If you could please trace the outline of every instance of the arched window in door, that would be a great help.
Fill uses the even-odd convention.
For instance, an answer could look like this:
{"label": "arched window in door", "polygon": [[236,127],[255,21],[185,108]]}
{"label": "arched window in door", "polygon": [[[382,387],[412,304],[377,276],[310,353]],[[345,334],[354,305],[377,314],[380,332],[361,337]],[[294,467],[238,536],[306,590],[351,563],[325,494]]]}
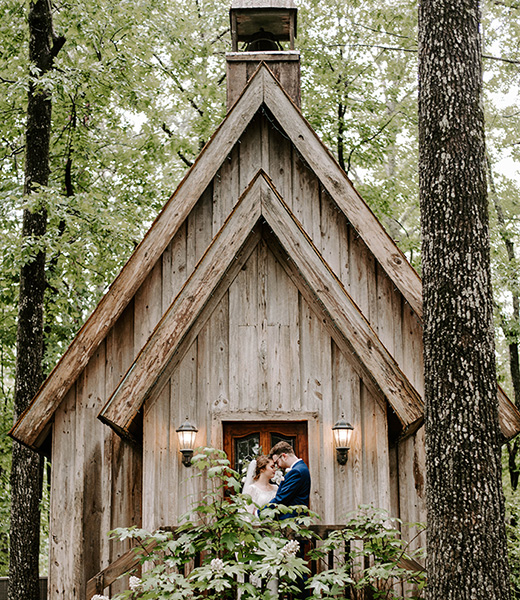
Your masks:
{"label": "arched window in door", "polygon": [[240,422],[223,422],[223,430],[224,448],[232,467],[240,473],[245,465],[253,458],[260,454],[268,454],[271,448],[280,441],[286,441],[293,446],[296,455],[308,464],[308,446],[307,421],[242,421]]}

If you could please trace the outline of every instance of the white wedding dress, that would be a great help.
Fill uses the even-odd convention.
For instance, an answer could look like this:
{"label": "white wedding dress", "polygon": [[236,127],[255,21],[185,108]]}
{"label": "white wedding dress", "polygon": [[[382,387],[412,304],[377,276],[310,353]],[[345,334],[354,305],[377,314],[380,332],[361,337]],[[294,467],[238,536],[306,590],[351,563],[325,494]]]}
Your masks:
{"label": "white wedding dress", "polygon": [[[261,489],[254,481],[253,476],[256,469],[256,460],[252,460],[248,468],[245,482],[242,489],[242,494],[250,496],[253,502],[246,507],[248,513],[257,514],[259,508],[264,506],[275,497],[278,489],[278,485],[270,484],[271,490]],[[277,598],[278,582],[277,578],[272,578],[267,585],[268,588],[273,594]],[[261,580],[251,574],[250,582],[257,587],[261,587]]]}
{"label": "white wedding dress", "polygon": [[262,489],[253,483],[246,490],[244,487],[243,493],[249,495],[253,501],[254,504],[248,505],[247,509],[249,513],[255,514],[256,506],[261,508],[265,505],[276,496],[277,490],[277,486],[273,485],[271,490],[266,490]]}
{"label": "white wedding dress", "polygon": [[260,487],[255,483],[253,478],[256,467],[256,460],[252,460],[249,465],[244,486],[243,484],[242,494],[250,496],[254,504],[247,505],[247,510],[252,514],[256,514],[257,510],[257,507],[262,507],[275,497],[279,487],[271,483],[269,491]]}

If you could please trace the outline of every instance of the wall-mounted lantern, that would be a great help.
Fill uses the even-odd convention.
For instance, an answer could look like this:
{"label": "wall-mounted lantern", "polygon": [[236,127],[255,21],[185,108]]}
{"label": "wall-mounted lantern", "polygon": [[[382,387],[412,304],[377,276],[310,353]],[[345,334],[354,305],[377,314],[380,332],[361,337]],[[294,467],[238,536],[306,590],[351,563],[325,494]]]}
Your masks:
{"label": "wall-mounted lantern", "polygon": [[188,421],[188,417],[186,417],[186,421],[175,431],[178,433],[179,445],[179,449],[182,454],[182,462],[186,467],[190,467],[194,449],[196,436],[198,429]]}
{"label": "wall-mounted lantern", "polygon": [[348,452],[350,448],[350,441],[353,429],[352,425],[344,420],[344,416],[342,413],[341,419],[337,421],[332,428],[334,436],[334,440],[336,451],[337,460],[340,465],[346,465],[348,458]]}

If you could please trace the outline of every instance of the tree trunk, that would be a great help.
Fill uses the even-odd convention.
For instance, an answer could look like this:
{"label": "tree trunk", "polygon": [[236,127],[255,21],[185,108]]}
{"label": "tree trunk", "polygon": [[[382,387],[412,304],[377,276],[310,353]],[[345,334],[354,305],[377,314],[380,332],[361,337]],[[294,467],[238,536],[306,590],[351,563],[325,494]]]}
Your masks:
{"label": "tree trunk", "polygon": [[[11,484],[10,573],[8,600],[39,600],[39,555],[40,503],[42,480],[42,461],[39,455],[13,441]],[[45,252],[39,251],[33,259],[23,264],[20,275],[19,306],[18,312],[16,377],[14,399],[14,419],[16,420],[27,407],[42,382],[43,326],[43,302],[46,283],[45,276]],[[36,192],[39,186],[47,186],[49,177],[49,152],[51,125],[51,99],[47,92],[32,83],[28,95],[26,134],[24,196]],[[30,3],[28,23],[30,36],[29,57],[30,64],[37,66],[40,76],[51,69],[53,58],[64,42],[62,38],[54,40],[52,32],[52,20],[49,0],[38,0]],[[47,221],[46,207],[41,204],[33,210],[24,210],[22,234],[24,245],[35,242],[45,234]]]}
{"label": "tree trunk", "polygon": [[419,7],[419,166],[423,237],[423,254],[427,491],[428,528],[427,533],[427,600],[490,600],[510,598],[504,518],[504,503],[501,485],[500,443],[494,349],[492,293],[491,289],[482,95],[481,52],[479,33],[479,6],[477,0],[423,0]]}

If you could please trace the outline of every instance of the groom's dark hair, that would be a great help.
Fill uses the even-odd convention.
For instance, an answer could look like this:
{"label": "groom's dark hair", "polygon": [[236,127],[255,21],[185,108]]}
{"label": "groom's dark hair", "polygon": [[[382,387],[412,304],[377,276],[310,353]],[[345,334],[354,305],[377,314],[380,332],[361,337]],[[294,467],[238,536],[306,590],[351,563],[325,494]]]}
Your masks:
{"label": "groom's dark hair", "polygon": [[284,441],[280,441],[272,448],[269,454],[270,459],[274,455],[288,454],[295,455],[294,448],[288,442]]}

